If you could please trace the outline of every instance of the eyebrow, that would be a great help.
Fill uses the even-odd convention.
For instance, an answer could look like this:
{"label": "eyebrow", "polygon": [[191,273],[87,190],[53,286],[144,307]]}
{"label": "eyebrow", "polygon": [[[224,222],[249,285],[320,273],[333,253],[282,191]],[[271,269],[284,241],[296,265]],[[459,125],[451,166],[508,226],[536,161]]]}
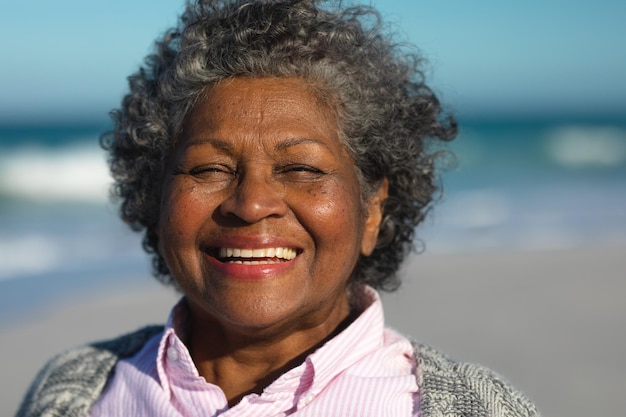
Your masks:
{"label": "eyebrow", "polygon": [[218,149],[226,151],[230,151],[232,149],[232,145],[226,141],[214,138],[201,138],[197,139],[194,139],[188,143],[186,147],[192,147],[206,145],[210,145]]}
{"label": "eyebrow", "polygon": [[297,138],[290,138],[286,140],[282,141],[275,146],[275,150],[285,150],[292,147],[299,145],[306,144],[316,144],[324,147],[329,149],[328,145],[323,141],[319,139],[311,138],[301,138],[295,137]]}
{"label": "eyebrow", "polygon": [[[329,149],[328,145],[323,141],[319,139],[303,137],[296,137],[294,138],[290,138],[280,142],[275,146],[275,150],[282,151],[299,145],[314,144],[322,146]],[[213,138],[200,138],[192,140],[186,147],[192,147],[204,145],[210,145],[216,148],[227,152],[232,150],[232,144],[224,140]]]}

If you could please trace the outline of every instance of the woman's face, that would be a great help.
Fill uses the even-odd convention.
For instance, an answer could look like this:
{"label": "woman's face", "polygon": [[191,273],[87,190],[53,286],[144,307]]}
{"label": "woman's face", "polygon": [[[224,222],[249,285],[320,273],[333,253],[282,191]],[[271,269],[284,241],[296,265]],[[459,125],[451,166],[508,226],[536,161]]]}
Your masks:
{"label": "woman's face", "polygon": [[337,122],[333,110],[322,103],[303,80],[292,78],[235,78],[216,85],[189,115],[169,162],[164,182],[159,226],[160,250],[173,276],[185,293],[195,319],[217,322],[222,328],[244,332],[257,332],[261,330],[290,331],[323,325],[335,326],[348,315],[347,283],[360,254],[369,255],[374,248],[381,217],[381,202],[387,196],[384,185],[364,207],[352,158],[339,140]]}

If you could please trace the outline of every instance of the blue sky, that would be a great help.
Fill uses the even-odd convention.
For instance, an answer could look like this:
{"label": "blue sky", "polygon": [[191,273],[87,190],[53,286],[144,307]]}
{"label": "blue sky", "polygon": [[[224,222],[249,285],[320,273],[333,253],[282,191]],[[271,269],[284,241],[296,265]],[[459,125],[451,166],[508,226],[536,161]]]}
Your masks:
{"label": "blue sky", "polygon": [[[521,2],[486,0],[372,0],[399,34],[400,38],[417,44],[429,60],[428,75],[436,90],[443,94],[444,101],[462,114],[529,113],[626,113],[626,1],[620,0],[528,0]],[[111,0],[107,1],[63,0],[44,0],[14,1],[3,0],[0,11],[0,121],[57,120],[102,117],[118,103],[126,87],[126,76],[135,70],[150,48],[155,37],[174,23],[182,8],[182,0]]]}

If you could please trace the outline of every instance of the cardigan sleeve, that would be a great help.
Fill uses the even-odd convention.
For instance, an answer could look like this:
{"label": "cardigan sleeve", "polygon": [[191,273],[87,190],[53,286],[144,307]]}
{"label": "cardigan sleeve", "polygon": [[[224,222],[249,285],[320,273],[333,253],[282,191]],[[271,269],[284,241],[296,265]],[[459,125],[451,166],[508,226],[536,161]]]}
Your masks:
{"label": "cardigan sleeve", "polygon": [[56,356],[50,360],[38,374],[27,392],[15,417],[86,417],[103,390],[110,375],[119,359],[130,356],[139,351],[146,341],[162,330],[162,326],[150,326],[130,334],[111,340],[73,349]]}
{"label": "cardigan sleeve", "polygon": [[483,417],[539,417],[539,413],[533,403],[523,394],[493,371],[478,365],[460,362],[450,358],[427,346],[414,344],[417,367],[418,382],[421,394],[420,405],[422,417],[458,417],[462,416]]}

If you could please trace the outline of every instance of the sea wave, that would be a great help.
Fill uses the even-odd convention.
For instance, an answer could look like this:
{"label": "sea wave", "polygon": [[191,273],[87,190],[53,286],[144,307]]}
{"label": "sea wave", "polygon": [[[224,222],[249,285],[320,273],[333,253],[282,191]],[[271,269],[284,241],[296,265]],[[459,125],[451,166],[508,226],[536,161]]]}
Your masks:
{"label": "sea wave", "polygon": [[424,225],[417,230],[418,237],[425,243],[429,253],[458,253],[479,251],[526,250],[541,250],[564,249],[589,245],[625,245],[626,239],[626,185],[620,182],[572,182],[561,182],[556,185],[536,184],[513,188],[468,189],[447,195],[441,205],[436,208]]}
{"label": "sea wave", "polygon": [[599,127],[570,125],[553,129],[548,136],[547,147],[548,153],[556,163],[573,168],[582,168],[595,166],[602,167],[615,167],[626,163],[626,130],[611,126]]}
{"label": "sea wave", "polygon": [[107,200],[109,187],[112,181],[108,170],[103,152],[97,145],[89,144],[73,144],[65,147],[55,148],[32,147],[0,150],[0,195],[10,198],[18,198],[40,201],[52,200],[57,201],[75,201],[102,202]]}
{"label": "sea wave", "polygon": [[68,273],[72,271],[84,271],[86,276],[88,271],[93,269],[104,270],[130,264],[144,263],[145,255],[141,248],[141,236],[130,232],[116,217],[114,213],[98,206],[77,205],[72,210],[73,216],[61,210],[53,211],[47,214],[45,209],[40,212],[40,216],[33,216],[32,212],[25,218],[20,218],[20,213],[10,213],[11,209],[4,212],[8,219],[0,219],[0,282],[9,280]]}
{"label": "sea wave", "polygon": [[[0,253],[2,253],[2,265],[0,265],[0,281],[12,278],[18,278],[25,275],[34,275],[50,271],[59,266],[61,261],[61,256],[58,245],[52,240],[44,236],[34,235],[26,235],[8,239],[0,239]],[[36,252],[37,256],[33,256]]]}

